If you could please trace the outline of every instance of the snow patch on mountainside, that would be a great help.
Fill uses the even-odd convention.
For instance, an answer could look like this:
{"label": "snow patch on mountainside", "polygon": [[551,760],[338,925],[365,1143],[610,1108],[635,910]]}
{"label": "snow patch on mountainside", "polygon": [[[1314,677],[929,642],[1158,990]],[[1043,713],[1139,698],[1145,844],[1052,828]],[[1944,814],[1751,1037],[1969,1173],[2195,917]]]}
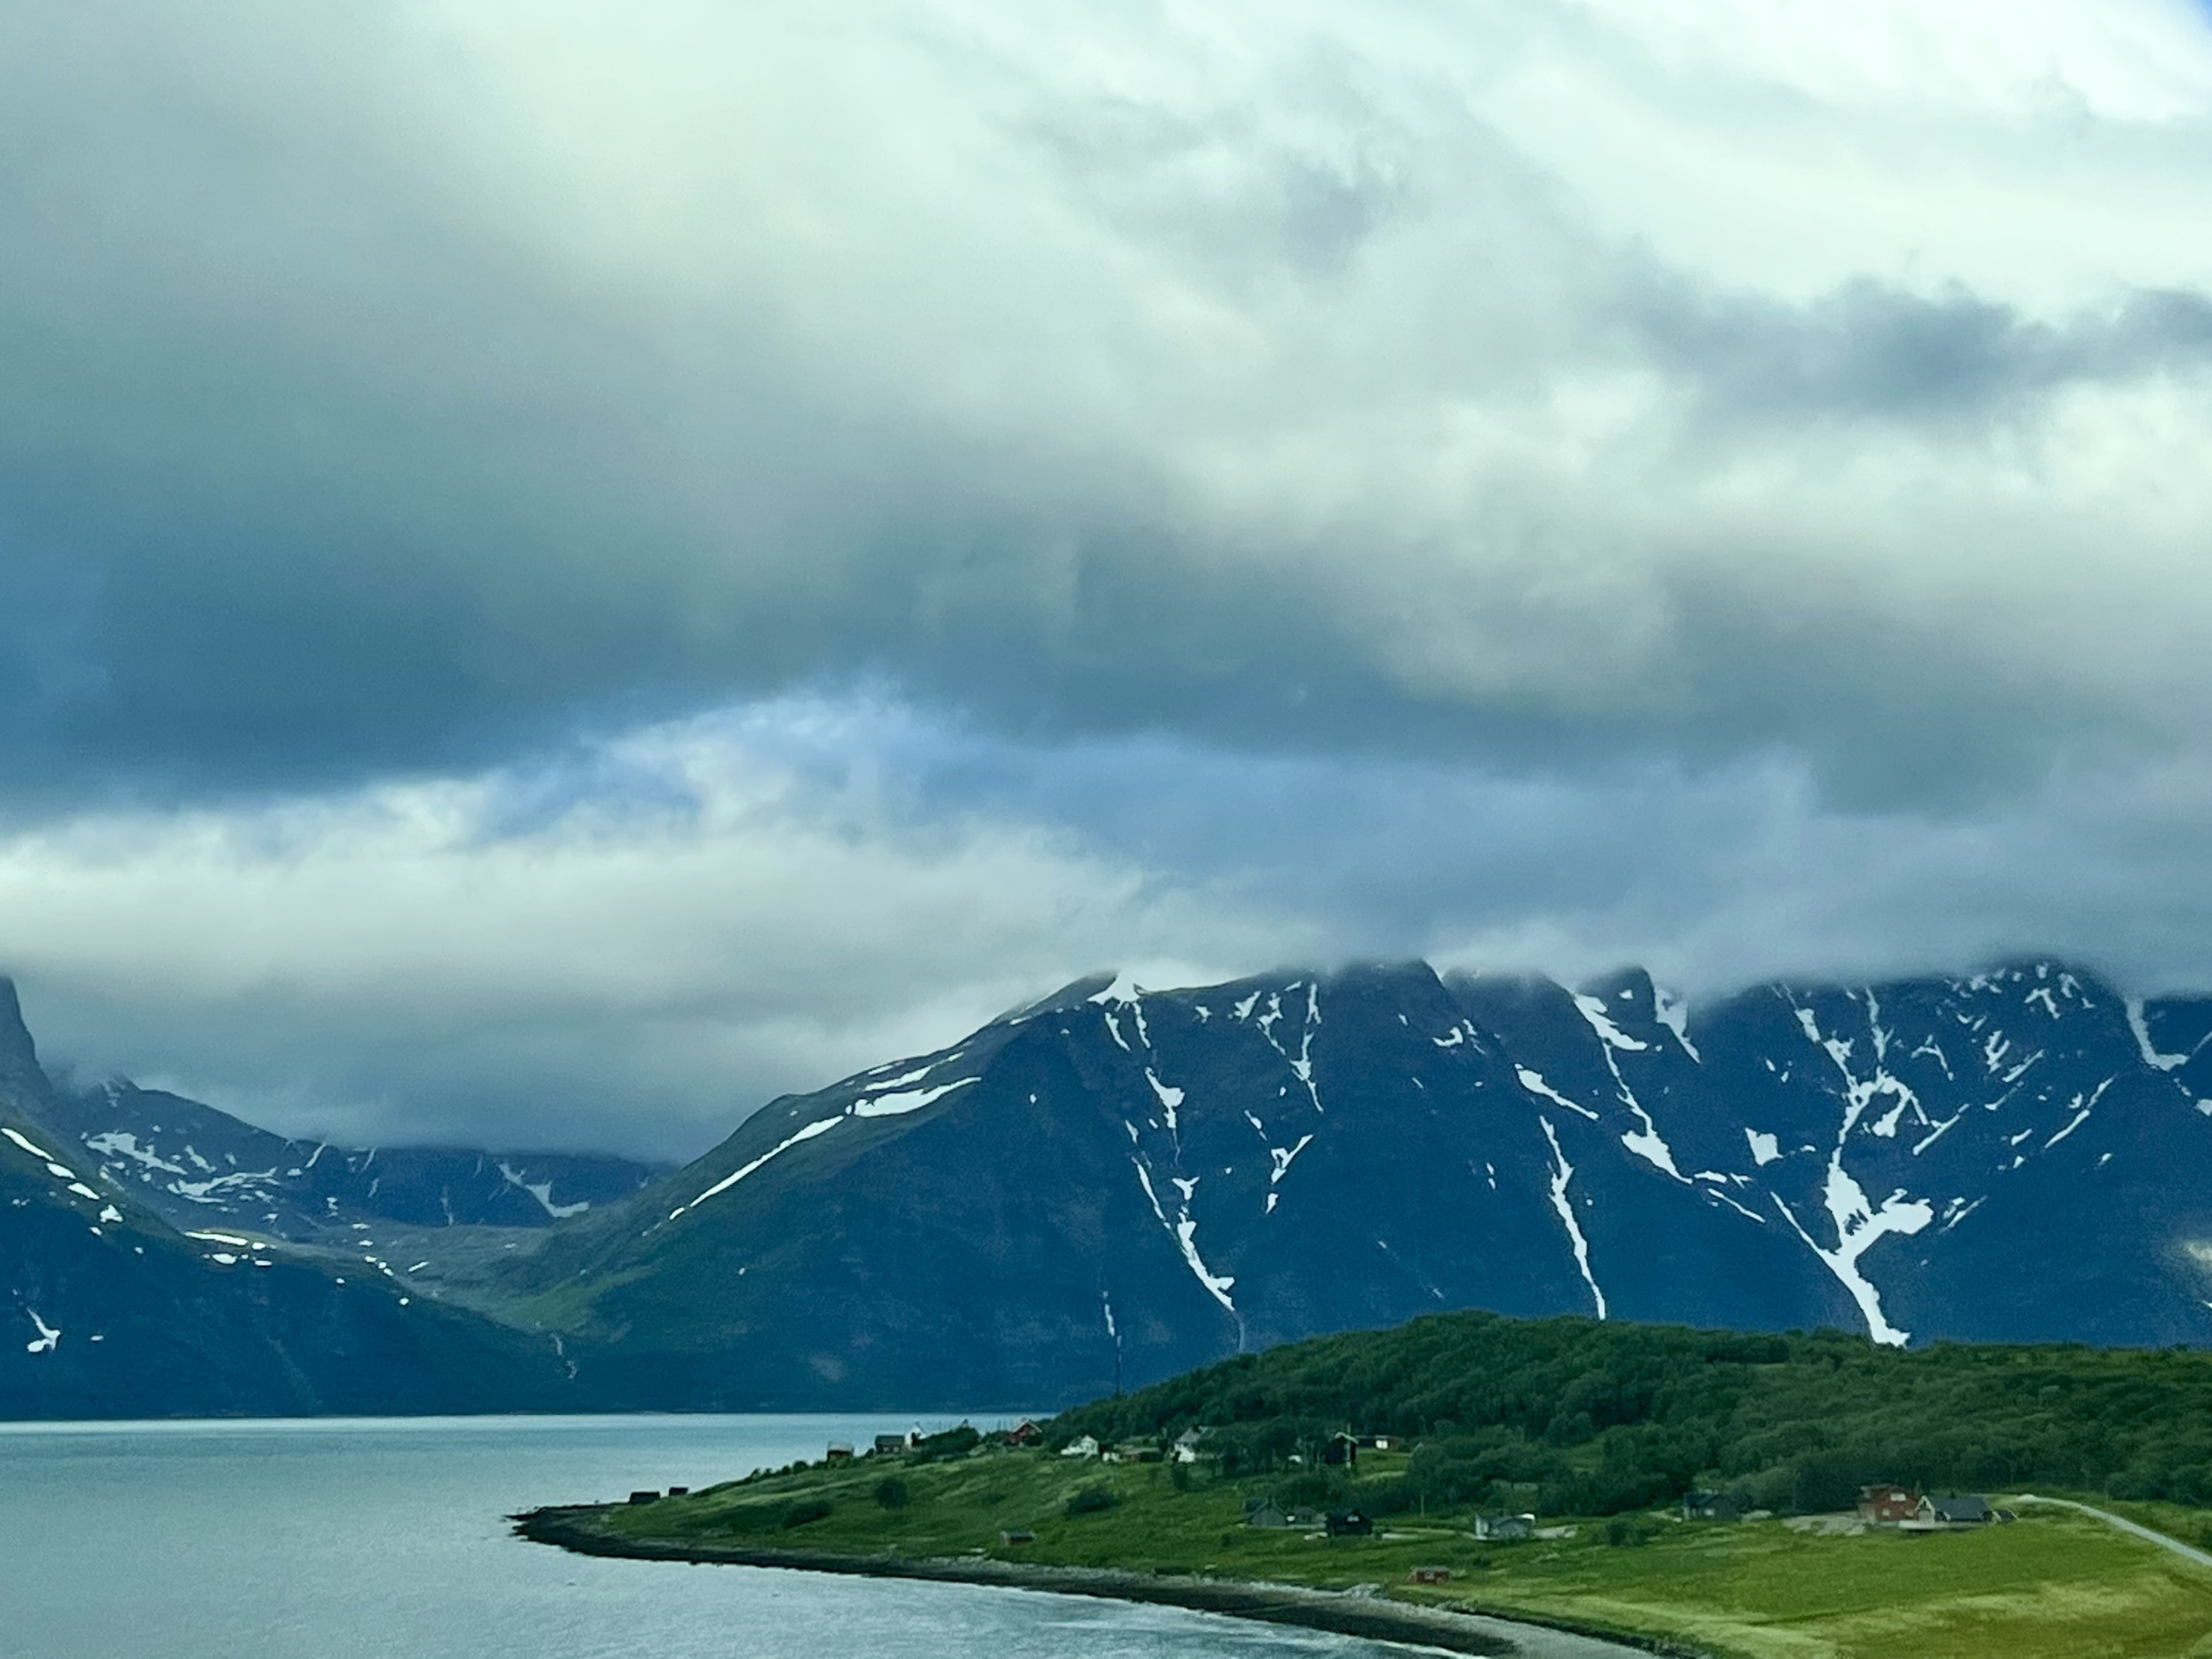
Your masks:
{"label": "snow patch on mountainside", "polygon": [[1702,1063],[1702,1055],[1686,1035],[1688,1008],[1686,1000],[1654,985],[1654,1018],[1672,1033],[1676,1042],[1693,1061]]}
{"label": "snow patch on mountainside", "polygon": [[1103,1006],[1138,1002],[1146,994],[1144,988],[1137,985],[1126,971],[1118,972],[1110,983],[1087,999],[1091,1002]]}
{"label": "snow patch on mountainside", "polygon": [[38,1313],[27,1308],[26,1311],[38,1333],[37,1338],[26,1345],[26,1352],[31,1354],[50,1354],[57,1351],[62,1333],[59,1328],[49,1326]]}
{"label": "snow patch on mountainside", "polygon": [[1295,981],[1283,992],[1267,996],[1267,1011],[1256,1023],[1265,1039],[1284,1060],[1307,1093],[1317,1114],[1324,1112],[1313,1077],[1312,1047],[1314,1036],[1322,1024],[1317,983],[1305,982],[1306,1006],[1301,1028],[1297,1054],[1294,1058],[1274,1032],[1283,1018],[1282,997],[1300,989],[1300,982]]}
{"label": "snow patch on mountainside", "polygon": [[1634,1052],[1647,1051],[1649,1045],[1621,1030],[1612,1020],[1602,1000],[1577,994],[1572,999],[1576,1006],[1608,1048]]}
{"label": "snow patch on mountainside", "polygon": [[1600,1114],[1568,1098],[1552,1087],[1538,1072],[1524,1066],[1516,1066],[1516,1077],[1524,1088],[1593,1121],[1599,1121]]}
{"label": "snow patch on mountainside", "polygon": [[506,1162],[501,1161],[496,1166],[507,1183],[532,1196],[552,1218],[562,1219],[583,1213],[592,1207],[588,1200],[557,1205],[553,1202],[551,1195],[553,1183],[550,1181],[535,1183],[528,1182]]}
{"label": "snow patch on mountainside", "polygon": [[1660,1134],[1656,1123],[1640,1103],[1621,1071],[1614,1054],[1615,1048],[1638,1051],[1645,1050],[1648,1046],[1620,1032],[1604,1018],[1602,1006],[1594,999],[1577,997],[1587,1018],[1606,1042],[1601,1051],[1620,1099],[1637,1118],[1640,1127],[1623,1133],[1620,1139],[1626,1150],[1676,1181],[1689,1184],[1676,1164],[1669,1146]]}
{"label": "snow patch on mountainside", "polygon": [[1858,1306],[1875,1341],[1901,1347],[1910,1342],[1910,1334],[1893,1327],[1883,1314],[1877,1288],[1859,1271],[1858,1261],[1880,1238],[1893,1233],[1906,1236],[1919,1233],[1934,1220],[1934,1211],[1925,1201],[1908,1199],[1901,1188],[1875,1208],[1854,1178],[1842,1168],[1840,1146],[1832,1158],[1822,1198],[1837,1232],[1838,1245],[1831,1250],[1816,1243],[1780,1196],[1774,1195],[1774,1203],[1807,1244],[1838,1279]]}
{"label": "snow patch on mountainside", "polygon": [[2186,1064],[2191,1055],[2162,1054],[2155,1047],[2148,1030],[2145,1016],[2145,1004],[2139,999],[2128,999],[2124,1006],[2127,1021],[2145,1064],[2162,1072],[2172,1072]]}
{"label": "snow patch on mountainside", "polygon": [[1678,1168],[1668,1143],[1660,1136],[1652,1120],[1632,1097],[1628,1103],[1642,1121],[1642,1129],[1624,1133],[1620,1137],[1621,1145],[1631,1152],[1674,1180],[1687,1184],[1687,1179]]}
{"label": "snow patch on mountainside", "polygon": [[1166,1125],[1171,1134],[1176,1133],[1178,1126],[1177,1114],[1186,1097],[1184,1089],[1163,1084],[1153,1071],[1147,1067],[1145,1075],[1160,1103]]}
{"label": "snow patch on mountainside", "polygon": [[[1182,1189],[1183,1200],[1176,1220],[1170,1221],[1164,1210],[1146,1164],[1139,1158],[1131,1159],[1141,1186],[1157,1218],[1174,1237],[1188,1268],[1204,1289],[1233,1316],[1238,1316],[1234,1302],[1229,1293],[1235,1285],[1234,1276],[1217,1275],[1210,1270],[1195,1246],[1196,1222],[1188,1211],[1189,1189]],[[1243,1328],[1239,1316],[1240,1334]]]}
{"label": "snow patch on mountainside", "polygon": [[1540,1116],[1539,1121],[1553,1156],[1553,1169],[1549,1189],[1552,1202],[1567,1231],[1578,1267],[1594,1298],[1596,1316],[1601,1321],[1607,1317],[1607,1304],[1603,1292],[1594,1276],[1588,1243],[1575,1214],[1570,1194],[1570,1184],[1575,1170],[1565,1157],[1550,1120]]}
{"label": "snow patch on mountainside", "polygon": [[56,1166],[56,1161],[52,1154],[46,1152],[12,1127],[0,1125],[0,1135],[3,1135],[27,1153],[52,1168]]}
{"label": "snow patch on mountainside", "polygon": [[696,1198],[671,1212],[667,1219],[672,1221],[704,1201],[722,1194],[756,1172],[779,1155],[805,1141],[828,1132],[846,1120],[842,1114],[817,1120],[806,1125],[767,1152],[703,1190]]}
{"label": "snow patch on mountainside", "polygon": [[903,1115],[920,1110],[951,1092],[971,1085],[979,1079],[970,1077],[932,1088],[866,1097],[854,1102],[849,1109],[854,1116],[863,1118],[874,1118]]}
{"label": "snow patch on mountainside", "polygon": [[88,1149],[99,1155],[124,1158],[149,1170],[183,1176],[187,1173],[182,1166],[161,1157],[152,1148],[140,1146],[134,1133],[112,1131],[87,1137],[84,1143]]}

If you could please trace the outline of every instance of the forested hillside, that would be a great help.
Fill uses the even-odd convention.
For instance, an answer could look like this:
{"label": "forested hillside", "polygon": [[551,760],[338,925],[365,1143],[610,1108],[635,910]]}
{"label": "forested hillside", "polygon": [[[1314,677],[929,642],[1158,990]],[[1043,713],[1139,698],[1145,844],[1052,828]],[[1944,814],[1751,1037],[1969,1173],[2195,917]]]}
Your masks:
{"label": "forested hillside", "polygon": [[[1565,1318],[1522,1322],[1476,1312],[1430,1316],[1389,1331],[1324,1337],[1218,1364],[1135,1394],[1064,1413],[1052,1425],[1056,1444],[1088,1432],[1105,1443],[1171,1437],[1194,1425],[1212,1429],[1206,1444],[1230,1473],[1278,1470],[1378,1514],[1494,1501],[1555,1513],[1602,1514],[1643,1507],[1699,1485],[1735,1491],[1759,1506],[1808,1511],[1846,1506],[1862,1483],[1895,1480],[1924,1489],[2057,1487],[2212,1504],[2212,1354],[2180,1351],[2099,1351],[2078,1346],[1939,1346],[1905,1352],[1842,1334],[1747,1335]],[[1312,1468],[1312,1451],[1333,1432],[1405,1434],[1419,1443],[1403,1474],[1364,1479]]]}

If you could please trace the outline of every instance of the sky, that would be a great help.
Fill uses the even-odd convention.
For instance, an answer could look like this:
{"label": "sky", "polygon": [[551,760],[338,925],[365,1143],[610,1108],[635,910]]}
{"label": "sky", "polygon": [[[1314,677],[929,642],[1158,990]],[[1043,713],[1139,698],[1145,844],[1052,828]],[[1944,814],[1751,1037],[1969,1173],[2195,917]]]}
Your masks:
{"label": "sky", "polygon": [[1242,0],[1034,8],[1004,0],[856,0],[845,7],[88,0],[0,14],[0,957],[56,1066],[176,1088],[287,1131],[345,1139],[695,1155],[770,1097],[951,1041],[999,1011],[1101,968],[1162,986],[1376,957],[1577,977],[1636,961],[1695,996],[1763,980],[1957,969],[2023,951],[2069,956],[2138,992],[2212,988],[2212,24],[2194,0]]}

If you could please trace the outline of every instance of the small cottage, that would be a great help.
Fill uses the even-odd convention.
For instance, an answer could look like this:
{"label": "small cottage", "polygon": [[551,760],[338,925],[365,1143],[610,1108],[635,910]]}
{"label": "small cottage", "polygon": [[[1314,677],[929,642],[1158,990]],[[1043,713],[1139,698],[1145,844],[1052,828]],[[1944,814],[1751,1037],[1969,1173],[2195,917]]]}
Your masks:
{"label": "small cottage", "polygon": [[1686,1494],[1682,1502],[1681,1513],[1685,1520],[1734,1522],[1742,1520],[1748,1506],[1740,1494],[1696,1489]]}
{"label": "small cottage", "polygon": [[634,1490],[629,1495],[628,1503],[632,1505],[640,1505],[657,1502],[660,1496],[657,1490]]}
{"label": "small cottage", "polygon": [[1372,1435],[1361,1437],[1360,1443],[1363,1448],[1376,1451],[1394,1453],[1404,1450],[1407,1442],[1402,1436],[1384,1433]]}
{"label": "small cottage", "polygon": [[1018,1529],[1002,1529],[1000,1534],[1002,1546],[1010,1547],[1025,1546],[1035,1542],[1035,1535],[1033,1530]]}
{"label": "small cottage", "polygon": [[1998,1516],[1981,1495],[1932,1495],[1923,1498],[1910,1524],[1916,1529],[1948,1529],[1973,1528],[1995,1522]]}
{"label": "small cottage", "polygon": [[1095,1458],[1100,1455],[1100,1445],[1095,1437],[1086,1434],[1069,1443],[1059,1454],[1063,1457],[1083,1458]]}
{"label": "small cottage", "polygon": [[1292,1523],[1289,1512],[1272,1500],[1263,1499],[1248,1504],[1244,1523],[1249,1527],[1267,1529],[1288,1529]]}
{"label": "small cottage", "polygon": [[828,1445],[824,1461],[831,1464],[848,1463],[854,1459],[854,1449],[851,1443],[839,1442],[830,1442]]}
{"label": "small cottage", "polygon": [[1862,1487],[1856,1511],[1860,1518],[1872,1524],[1895,1526],[1915,1516],[1921,1503],[1920,1493],[1894,1484],[1879,1483]]}
{"label": "small cottage", "polygon": [[1418,1585],[1435,1585],[1448,1583],[1452,1576],[1450,1568],[1440,1566],[1416,1566],[1408,1572],[1408,1583]]}
{"label": "small cottage", "polygon": [[1355,1510],[1329,1512],[1326,1518],[1326,1531],[1330,1537],[1370,1536],[1374,1529],[1371,1519]]}
{"label": "small cottage", "polygon": [[900,1455],[907,1450],[908,1445],[904,1437],[896,1434],[878,1434],[873,1439],[873,1453],[878,1455]]}
{"label": "small cottage", "polygon": [[1320,1461],[1323,1466],[1351,1468],[1356,1467],[1359,1443],[1357,1437],[1347,1432],[1339,1432],[1329,1438],[1322,1447]]}
{"label": "small cottage", "polygon": [[1474,1522],[1474,1535],[1479,1540],[1497,1542],[1528,1540],[1534,1537],[1536,1517],[1533,1513],[1493,1515],[1479,1516]]}
{"label": "small cottage", "polygon": [[1194,1426],[1185,1430],[1173,1443],[1171,1451],[1173,1461],[1180,1463],[1194,1464],[1200,1459],[1200,1446],[1212,1431],[1208,1427]]}
{"label": "small cottage", "polygon": [[1036,1443],[1042,1437],[1042,1431],[1033,1420],[1024,1419],[1007,1433],[1006,1440],[1009,1445],[1017,1447],[1028,1446]]}

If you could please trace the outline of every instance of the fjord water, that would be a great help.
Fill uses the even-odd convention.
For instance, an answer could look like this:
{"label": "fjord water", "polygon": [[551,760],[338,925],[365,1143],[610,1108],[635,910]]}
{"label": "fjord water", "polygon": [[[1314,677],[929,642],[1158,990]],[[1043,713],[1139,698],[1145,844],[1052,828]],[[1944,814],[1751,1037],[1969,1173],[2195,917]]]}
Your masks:
{"label": "fjord water", "polygon": [[562,1419],[374,1419],[114,1425],[0,1425],[0,1655],[8,1659],[93,1659],[133,1652],[176,1659],[1380,1659],[1383,1648],[1164,1608],[982,1588],[577,1557],[511,1538],[505,1514],[541,1504],[621,1497],[634,1486],[697,1486],[820,1453],[824,1442],[907,1427],[903,1418],[726,1416]]}

